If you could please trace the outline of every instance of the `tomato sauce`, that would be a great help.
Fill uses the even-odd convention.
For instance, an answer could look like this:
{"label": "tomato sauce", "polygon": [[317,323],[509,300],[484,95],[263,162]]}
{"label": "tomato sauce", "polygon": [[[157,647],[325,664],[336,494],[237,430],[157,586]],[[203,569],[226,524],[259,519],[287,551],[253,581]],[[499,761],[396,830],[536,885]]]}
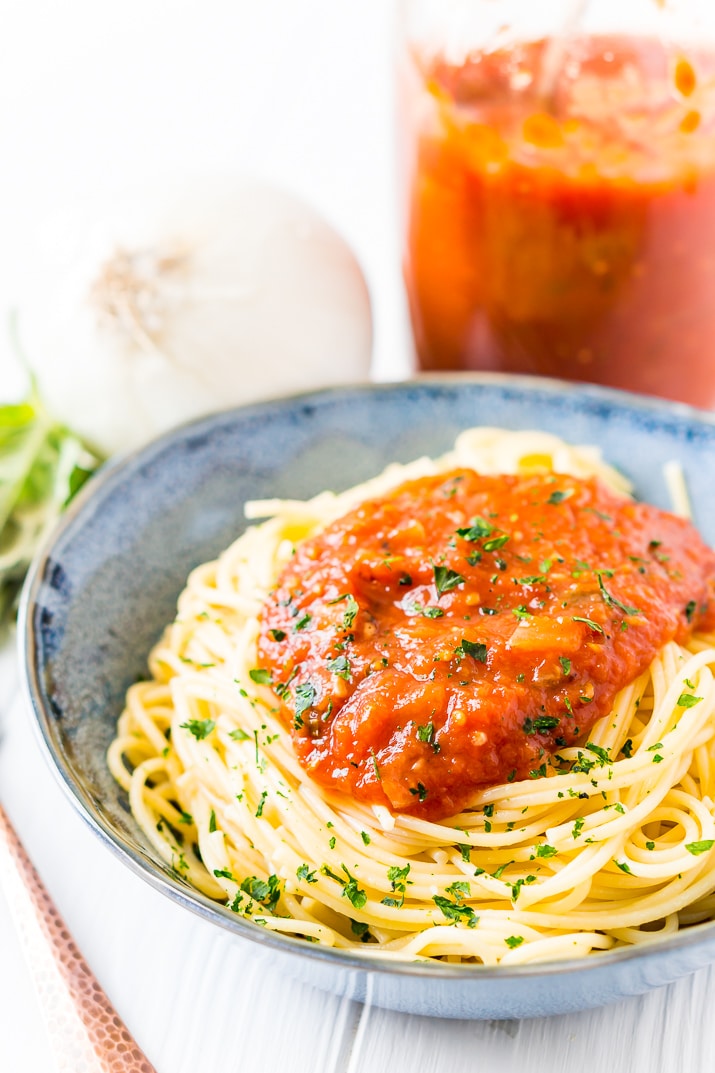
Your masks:
{"label": "tomato sauce", "polygon": [[300,761],[318,783],[366,802],[432,819],[455,814],[482,788],[510,780],[542,777],[552,751],[584,740],[595,721],[609,710],[617,692],[644,670],[667,640],[686,641],[694,628],[715,628],[715,556],[688,521],[613,493],[596,481],[560,475],[482,476],[466,469],[410,481],[384,497],[365,503],[299,546],[263,609],[258,651],[260,665],[269,672]]}
{"label": "tomato sauce", "polygon": [[424,370],[473,369],[536,373],[590,381],[686,401],[704,408],[715,405],[715,156],[715,53],[682,57],[652,39],[593,37],[574,42],[548,100],[538,90],[545,45],[543,41],[473,56],[457,67],[440,59],[423,65],[403,94],[408,219],[404,269],[419,364]]}

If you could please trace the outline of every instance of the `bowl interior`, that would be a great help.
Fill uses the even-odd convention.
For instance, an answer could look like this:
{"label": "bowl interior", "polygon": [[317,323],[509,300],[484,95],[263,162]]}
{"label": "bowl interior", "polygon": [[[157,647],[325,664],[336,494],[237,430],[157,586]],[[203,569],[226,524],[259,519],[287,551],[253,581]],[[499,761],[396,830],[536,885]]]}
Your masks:
{"label": "bowl interior", "polygon": [[[24,594],[25,672],[39,726],[54,765],[87,820],[139,873],[226,926],[248,935],[258,930],[187,887],[149,847],[130,815],[127,798],[108,773],[105,758],[128,685],[145,674],[147,653],[174,614],[176,600],[192,567],[215,556],[244,530],[243,505],[247,499],[280,496],[303,499],[327,487],[339,490],[375,474],[388,463],[446,451],[462,428],[477,425],[544,429],[573,442],[599,444],[606,459],[630,476],[639,497],[666,508],[670,505],[662,466],[676,459],[683,467],[698,527],[706,540],[715,544],[715,425],[705,414],[608,391],[527,379],[483,376],[342,389],[277,401],[214,416],[176,431],[104,471],[68,511],[49,548],[39,557]],[[306,944],[260,932],[267,942]]]}

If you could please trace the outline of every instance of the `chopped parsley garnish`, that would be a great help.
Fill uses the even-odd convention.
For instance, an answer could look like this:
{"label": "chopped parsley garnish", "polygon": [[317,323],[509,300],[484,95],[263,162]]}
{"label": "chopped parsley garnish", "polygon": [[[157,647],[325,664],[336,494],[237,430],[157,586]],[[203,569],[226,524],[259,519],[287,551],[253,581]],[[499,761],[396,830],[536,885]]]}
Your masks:
{"label": "chopped parsley garnish", "polygon": [[619,869],[625,873],[631,875],[633,874],[629,866],[626,862],[622,862],[615,860],[613,861]]}
{"label": "chopped parsley garnish", "polygon": [[255,817],[261,817],[263,814],[264,806],[268,795],[268,791],[264,790],[261,795],[259,803],[255,813]]}
{"label": "chopped parsley garnish", "polygon": [[632,758],[633,752],[633,744],[632,739],[628,738],[624,743],[621,749],[621,752],[626,759]]}
{"label": "chopped parsley garnish", "polygon": [[293,627],[294,631],[299,631],[304,629],[308,626],[312,619],[312,615],[307,612],[299,618],[296,622]]}
{"label": "chopped parsley garnish", "polygon": [[715,840],[701,840],[685,844],[685,849],[693,855],[697,856],[712,849],[715,844]]}
{"label": "chopped parsley garnish", "polygon": [[570,659],[562,656],[559,659],[564,675],[569,675],[571,672],[572,664]]}
{"label": "chopped parsley garnish", "polygon": [[572,616],[572,620],[575,622],[580,622],[585,624],[593,630],[602,634],[605,632],[602,626],[594,621],[584,617],[578,616]]}
{"label": "chopped parsley garnish", "polygon": [[459,903],[463,898],[470,896],[470,885],[468,881],[455,881],[449,886],[445,888],[445,893],[452,895]]}
{"label": "chopped parsley garnish", "polygon": [[313,706],[317,696],[315,686],[309,681],[295,687],[295,712],[294,725],[296,729],[300,728],[303,724],[302,715]]}
{"label": "chopped parsley garnish", "polygon": [[536,847],[536,858],[548,859],[558,854],[557,847],[544,843]]}
{"label": "chopped parsley garnish", "polygon": [[354,622],[356,616],[359,610],[359,606],[353,595],[348,593],[345,593],[326,602],[330,605],[336,604],[344,601],[348,602],[343,617],[342,627],[347,630],[351,628]]}
{"label": "chopped parsley garnish", "polygon": [[442,896],[434,895],[433,901],[447,919],[455,923],[465,922],[468,927],[475,927],[479,919],[475,914],[473,908],[467,905],[460,904]]}
{"label": "chopped parsley garnish", "polygon": [[541,574],[539,575],[531,575],[516,579],[516,583],[520,585],[533,585],[543,583],[547,581],[546,575]]}
{"label": "chopped parsley garnish", "polygon": [[[217,830],[216,821],[216,817],[215,812],[212,808],[210,812],[209,825],[209,832],[212,833]],[[193,822],[189,816],[188,821],[183,818],[187,814],[183,813],[181,822]]]}
{"label": "chopped parsley garnish", "polygon": [[190,719],[185,723],[180,725],[182,729],[186,729],[198,740],[205,740],[214,729],[216,725],[215,721],[210,718],[206,719]]}
{"label": "chopped parsley garnish", "polygon": [[465,578],[455,571],[445,566],[433,566],[435,586],[439,596],[454,589],[465,582]]}
{"label": "chopped parsley garnish", "polygon": [[512,613],[516,616],[518,620],[522,621],[529,618],[533,617],[533,615],[528,609],[525,605],[519,605],[516,609],[512,609]]}
{"label": "chopped parsley garnish", "polygon": [[677,700],[677,706],[685,708],[689,708],[693,707],[702,701],[703,698],[686,693],[682,693]]}
{"label": "chopped parsley garnish", "polygon": [[688,623],[692,622],[693,616],[695,612],[697,606],[696,601],[692,600],[687,603],[685,610],[685,615]]}
{"label": "chopped parsley garnish", "polygon": [[431,745],[436,753],[439,751],[439,746],[434,742],[435,734],[435,730],[433,722],[417,726],[417,737],[419,741]]}
{"label": "chopped parsley garnish", "polygon": [[241,728],[237,728],[230,732],[229,733],[229,737],[233,740],[237,741],[241,741],[250,740],[251,736],[247,732]]}
{"label": "chopped parsley garnish", "polygon": [[410,786],[409,791],[411,795],[418,796],[419,802],[423,802],[426,798],[428,794],[428,791],[422,783],[418,781],[416,789]]}
{"label": "chopped parsley garnish", "polygon": [[597,578],[600,591],[603,599],[607,606],[619,608],[625,614],[631,616],[636,615],[640,615],[641,611],[637,608],[626,605],[619,600],[607,591],[603,582],[603,571],[597,571]]}
{"label": "chopped parsley garnish", "polygon": [[318,882],[315,870],[311,871],[307,863],[302,863],[296,871],[297,878],[309,884],[313,884]]}
{"label": "chopped parsley garnish", "polygon": [[538,717],[535,719],[527,718],[521,726],[525,734],[530,735],[537,733],[544,733],[558,726],[560,721],[557,717]]}
{"label": "chopped parsley garnish", "polygon": [[367,901],[367,895],[365,891],[358,886],[357,881],[350,873],[345,865],[341,863],[341,867],[347,877],[345,880],[331,870],[328,866],[324,865],[321,868],[321,872],[338,883],[342,886],[342,896],[346,897],[355,908],[363,908]]}
{"label": "chopped parsley garnish", "polygon": [[504,939],[506,944],[510,949],[514,949],[518,947],[523,944],[524,940],[523,936],[511,936]]}
{"label": "chopped parsley garnish", "polygon": [[575,820],[572,830],[572,836],[575,840],[578,838],[582,830],[586,820],[582,817],[580,817]]}
{"label": "chopped parsley garnish", "polygon": [[401,868],[398,866],[392,866],[388,869],[387,876],[392,888],[393,893],[398,894],[399,898],[384,897],[381,903],[387,906],[400,908],[404,902],[406,887],[408,881],[407,877],[410,871],[410,863]]}
{"label": "chopped parsley garnish", "polygon": [[504,534],[492,538],[484,542],[483,546],[484,552],[492,552],[500,549],[509,541],[510,537],[508,534]]}
{"label": "chopped parsley garnish", "polygon": [[371,842],[371,838],[368,832],[364,830],[361,830],[361,839],[365,845],[369,845]]}
{"label": "chopped parsley garnish", "polygon": [[470,542],[475,542],[491,535],[494,531],[494,527],[483,519],[479,518],[474,518],[470,527],[456,529],[457,535]]}
{"label": "chopped parsley garnish", "polygon": [[428,607],[418,608],[418,609],[423,616],[431,619],[435,619],[444,616],[444,610],[435,606],[426,606]]}
{"label": "chopped parsley garnish", "polygon": [[282,642],[287,636],[286,632],[280,629],[275,629],[273,628],[268,631],[276,642]]}
{"label": "chopped parsley garnish", "polygon": [[351,681],[351,674],[350,663],[345,655],[341,655],[332,659],[327,662],[327,668],[330,672],[347,681]]}
{"label": "chopped parsley garnish", "polygon": [[350,923],[353,934],[364,941],[368,938],[369,926],[367,923],[354,920],[351,919]]}
{"label": "chopped parsley garnish", "polygon": [[597,756],[603,765],[611,763],[611,759],[608,750],[588,741],[584,747]]}
{"label": "chopped parsley garnish", "polygon": [[468,844],[459,844],[459,842],[455,848],[459,849],[462,860],[466,863],[471,863],[471,852],[472,846]]}
{"label": "chopped parsley garnish", "polygon": [[272,681],[270,672],[268,670],[260,668],[254,668],[249,671],[249,676],[254,683],[258,684],[271,685]]}
{"label": "chopped parsley garnish", "polygon": [[275,909],[280,898],[280,882],[277,875],[269,875],[267,882],[252,875],[244,879],[240,886],[242,891],[255,901],[259,902],[272,913]]}
{"label": "chopped parsley garnish", "polygon": [[460,659],[466,656],[470,656],[482,663],[486,663],[488,651],[486,644],[478,642],[473,642],[463,637],[460,645],[455,650],[455,656]]}

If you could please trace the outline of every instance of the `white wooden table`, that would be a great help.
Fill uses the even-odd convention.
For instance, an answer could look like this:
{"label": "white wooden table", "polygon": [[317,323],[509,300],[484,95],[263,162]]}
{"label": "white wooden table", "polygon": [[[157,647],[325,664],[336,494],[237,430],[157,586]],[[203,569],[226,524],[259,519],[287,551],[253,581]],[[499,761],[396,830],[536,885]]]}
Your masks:
{"label": "white wooden table", "polygon": [[[399,273],[391,129],[389,0],[125,0],[118,6],[84,0],[4,0],[0,52],[0,157],[4,164],[0,208],[0,320],[34,270],[25,241],[45,212],[66,200],[164,173],[246,170],[278,180],[306,196],[338,225],[361,257],[371,286],[376,317],[376,373],[383,377],[405,371],[407,347]],[[666,989],[598,1011],[530,1022],[460,1022],[429,1020],[391,1013],[322,994],[277,973],[248,946],[237,947],[139,880],[104,849],[75,812],[43,759],[19,690],[14,647],[0,649],[0,796],[91,967],[159,1073],[260,1073],[287,1068],[293,1073],[518,1073],[710,1073],[715,1063],[715,977],[709,969]],[[32,986],[3,903],[0,899],[0,1071],[10,1073],[52,1073],[55,1067]],[[10,360],[0,331],[0,399],[7,388]]]}

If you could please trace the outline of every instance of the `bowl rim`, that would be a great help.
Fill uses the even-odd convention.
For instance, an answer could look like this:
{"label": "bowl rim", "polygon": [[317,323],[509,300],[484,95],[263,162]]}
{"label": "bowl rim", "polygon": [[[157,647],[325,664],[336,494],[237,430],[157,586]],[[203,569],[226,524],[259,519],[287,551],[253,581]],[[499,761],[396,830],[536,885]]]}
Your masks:
{"label": "bowl rim", "polygon": [[326,964],[337,970],[452,981],[468,985],[569,976],[699,946],[708,938],[715,940],[715,920],[700,922],[666,937],[654,934],[653,940],[573,958],[503,966],[425,962],[374,957],[367,947],[364,953],[349,952],[260,927],[193,888],[178,877],[172,879],[147,855],[143,856],[106,823],[54,745],[50,717],[43,702],[38,661],[40,649],[35,633],[33,613],[53,549],[75,524],[81,524],[85,510],[91,516],[101,500],[139,464],[144,464],[185,437],[204,434],[252,415],[291,409],[303,405],[328,405],[339,396],[397,394],[408,389],[451,387],[460,384],[506,389],[521,394],[540,391],[550,395],[578,397],[617,408],[686,422],[715,429],[715,414],[682,403],[591,384],[530,375],[477,372],[458,373],[428,373],[406,380],[347,384],[288,394],[208,414],[175,427],[145,444],[109,459],[74,498],[36,553],[27,575],[19,603],[17,636],[21,688],[29,702],[35,734],[44,757],[68,800],[101,842],[137,876],[176,903],[227,932],[273,950]]}

